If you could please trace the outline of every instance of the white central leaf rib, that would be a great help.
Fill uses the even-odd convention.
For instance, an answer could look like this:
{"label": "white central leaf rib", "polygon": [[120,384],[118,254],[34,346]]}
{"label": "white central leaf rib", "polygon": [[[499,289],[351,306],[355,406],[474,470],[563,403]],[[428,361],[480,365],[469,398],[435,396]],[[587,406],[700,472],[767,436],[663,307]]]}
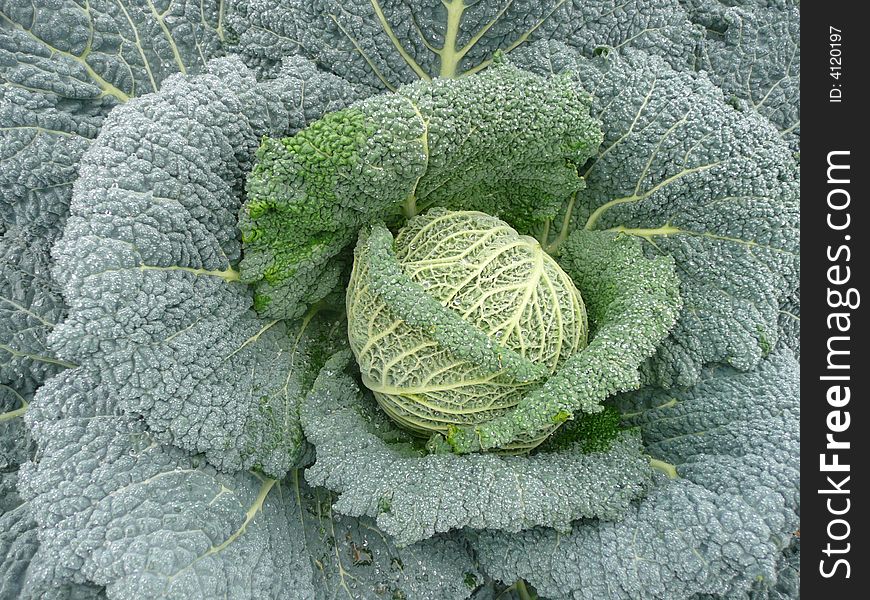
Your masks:
{"label": "white central leaf rib", "polygon": [[29,359],[35,362],[58,365],[67,368],[74,368],[79,365],[73,363],[47,356],[35,354],[32,354],[18,350],[6,344],[0,343],[0,350],[5,352],[14,357],[24,358]]}
{"label": "white central leaf rib", "polygon": [[29,405],[26,401],[22,400],[22,406],[17,409],[3,413],[0,413],[0,422],[6,421],[23,416],[26,412]]}
{"label": "white central leaf rib", "polygon": [[462,16],[466,7],[464,0],[449,0],[449,2],[441,1],[447,12],[447,19],[446,28],[443,46],[439,54],[440,58],[440,77],[455,77],[458,64],[462,57],[459,50],[456,45]]}
{"label": "white central leaf rib", "polygon": [[182,271],[191,273],[197,276],[214,276],[219,277],[228,282],[236,282],[240,280],[240,273],[231,267],[221,271],[189,267],[173,266],[164,267],[147,265],[141,265],[137,268],[142,271],[154,270],[157,271]]}
{"label": "white central leaf rib", "polygon": [[629,228],[622,226],[615,227],[605,230],[608,231],[622,233],[642,238],[651,243],[655,237],[665,237],[677,235],[683,235],[708,238],[713,240],[739,244],[750,248],[755,247],[785,254],[793,255],[794,253],[785,249],[758,243],[754,240],[750,240],[717,234],[712,232],[687,230],[667,224],[657,228]]}
{"label": "white central leaf rib", "polygon": [[258,341],[260,337],[275,325],[281,321],[278,320],[273,320],[265,325],[253,335],[247,339],[237,348],[224,359],[224,363],[226,361],[249,345],[254,344]]}
{"label": "white central leaf rib", "polygon": [[526,287],[521,300],[517,305],[513,315],[503,323],[503,329],[506,340],[514,329],[519,333],[521,332],[520,323],[528,305],[532,295],[538,287],[544,274],[544,269],[543,250],[536,244],[529,244],[533,253],[533,270],[528,279],[525,283]]}

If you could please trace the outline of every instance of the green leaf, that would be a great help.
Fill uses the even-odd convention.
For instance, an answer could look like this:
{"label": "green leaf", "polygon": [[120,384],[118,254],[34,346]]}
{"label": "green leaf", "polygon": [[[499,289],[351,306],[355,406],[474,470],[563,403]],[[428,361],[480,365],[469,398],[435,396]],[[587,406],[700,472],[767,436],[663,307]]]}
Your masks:
{"label": "green leaf", "polygon": [[542,452],[531,455],[511,456],[492,453],[458,454],[425,454],[406,432],[399,431],[370,395],[362,394],[352,378],[342,371],[352,359],[348,352],[335,355],[322,370],[301,410],[306,437],[317,448],[317,460],[306,472],[306,478],[311,484],[325,487],[340,494],[333,508],[344,515],[376,517],[378,526],[402,545],[460,528],[517,532],[534,526],[548,526],[566,532],[575,518],[617,519],[630,508],[631,501],[645,492],[651,476],[648,460],[640,450],[637,432],[622,432],[605,450],[586,454],[582,441],[553,452]]}
{"label": "green leaf", "polygon": [[261,315],[272,318],[294,318],[338,284],[345,252],[362,226],[378,221],[393,223],[434,206],[479,210],[503,218],[522,231],[554,215],[565,198],[584,186],[576,171],[598,147],[601,133],[588,111],[589,98],[564,78],[542,79],[504,63],[475,78],[441,80],[402,87],[397,93],[375,96],[327,117],[290,139],[264,141],[247,185],[248,198],[238,222],[245,242],[245,257],[241,264],[242,280],[255,285],[258,295],[264,299]]}
{"label": "green leaf", "polygon": [[202,71],[208,59],[221,53],[224,11],[221,3],[204,0],[179,0],[167,4],[145,0],[36,0],[26,3],[4,0],[0,4],[0,115],[4,126],[0,130],[0,183],[6,192],[0,205],[0,217],[5,223],[52,229],[60,226],[65,218],[79,159],[95,137],[110,109],[135,97],[158,91],[163,81],[175,73],[192,74]]}
{"label": "green leaf", "polygon": [[167,81],[160,92],[116,109],[83,159],[70,218],[55,251],[58,263],[54,273],[71,308],[67,318],[51,332],[50,345],[60,358],[101,372],[123,412],[142,416],[158,441],[205,454],[214,465],[227,470],[257,469],[280,478],[304,452],[297,408],[322,347],[340,339],[340,321],[327,316],[297,324],[258,318],[251,308],[253,300],[234,267],[240,253],[237,220],[243,174],[249,169],[258,140],[263,134],[284,134],[305,126],[307,118],[322,115],[306,103],[305,96],[353,97],[354,91],[333,77],[319,74],[304,59],[289,61],[278,78],[259,84],[238,59],[215,59],[204,75]]}
{"label": "green leaf", "polygon": [[333,514],[331,493],[306,486],[296,470],[283,483],[254,472],[221,473],[201,458],[157,442],[139,419],[117,414],[110,389],[99,377],[80,368],[61,373],[41,389],[29,421],[39,445],[40,461],[23,467],[22,489],[37,522],[40,547],[33,560],[34,567],[52,570],[54,585],[93,584],[106,586],[109,598],[121,600],[150,596],[163,598],[322,599],[349,597],[375,600],[391,593],[418,600],[464,599],[471,593],[464,581],[467,573],[477,574],[464,543],[441,537],[400,550],[368,519],[354,519]]}
{"label": "green leaf", "polygon": [[484,578],[474,565],[466,544],[460,539],[441,535],[408,546],[398,547],[394,539],[378,527],[373,519],[366,517],[356,518],[338,513],[334,507],[336,496],[328,490],[309,486],[299,471],[293,471],[287,478],[288,499],[296,503],[295,509],[304,535],[305,550],[310,557],[315,600],[324,600],[345,597],[363,600],[381,600],[385,598],[404,598],[408,600],[464,600],[477,586],[468,584]]}
{"label": "green leaf", "polygon": [[741,596],[764,580],[773,586],[783,569],[779,561],[799,523],[799,371],[797,362],[786,350],[762,361],[754,371],[743,373],[727,367],[705,371],[698,386],[675,394],[659,391],[623,399],[623,408],[638,413],[627,422],[641,427],[648,452],[656,458],[673,462],[680,477],[672,480],[660,475],[648,495],[636,503],[620,521],[578,521],[568,536],[542,527],[511,535],[487,530],[471,538],[482,567],[495,579],[510,581],[522,576],[547,598],[634,600],[659,598],[728,597]]}
{"label": "green leaf", "polygon": [[780,304],[796,290],[799,276],[799,177],[791,150],[774,127],[756,112],[735,110],[706,76],[675,72],[658,58],[636,51],[612,52],[605,58],[587,60],[563,45],[543,42],[513,54],[519,64],[542,73],[567,71],[594,95],[593,111],[601,120],[605,138],[599,152],[582,171],[587,183],[550,230],[560,232],[553,243],[557,248],[565,232],[581,229],[621,232],[639,238],[647,255],[673,257],[679,277],[683,308],[676,328],[644,371],[649,380],[666,385],[691,385],[704,365],[722,361],[744,371],[752,368],[777,344]]}
{"label": "green leaf", "polygon": [[439,77],[458,77],[475,73],[491,64],[499,52],[508,53],[537,39],[561,39],[588,55],[600,46],[644,48],[657,53],[684,69],[695,63],[695,50],[704,29],[690,23],[678,0],[631,0],[615,3],[610,0],[539,0],[535,2],[474,2],[470,0],[445,0],[441,2],[381,0],[326,0],[314,3],[303,0],[230,0],[227,20],[238,41],[233,50],[245,57],[246,61],[267,72],[287,54],[307,55],[346,80],[383,90],[394,90],[402,84]]}
{"label": "green leaf", "polygon": [[773,2],[757,2],[753,0],[730,2],[699,0],[684,0],[690,19],[707,29],[707,34],[702,43],[698,68],[707,72],[713,82],[727,94],[735,95],[746,109],[756,111],[770,119],[793,149],[799,149],[800,131],[800,21],[799,0],[777,0]]}
{"label": "green leaf", "polygon": [[118,415],[113,394],[97,375],[80,368],[65,372],[44,385],[33,405],[29,422],[39,446],[40,462],[23,467],[21,488],[40,527],[40,548],[35,560],[53,568],[57,583],[72,582],[105,585],[111,598],[139,598],[144,594],[157,597],[233,598],[290,597],[290,589],[306,598],[312,595],[308,557],[304,552],[289,496],[276,481],[254,473],[222,474],[200,458],[157,442],[138,418]]}

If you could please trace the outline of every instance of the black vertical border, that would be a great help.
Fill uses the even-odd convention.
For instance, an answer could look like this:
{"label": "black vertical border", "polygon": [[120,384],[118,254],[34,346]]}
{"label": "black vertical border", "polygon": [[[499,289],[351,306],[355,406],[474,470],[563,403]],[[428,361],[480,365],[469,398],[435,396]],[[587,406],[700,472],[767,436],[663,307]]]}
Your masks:
{"label": "black vertical border", "polygon": [[[801,315],[801,468],[802,472],[801,511],[801,591],[804,598],[842,600],[865,598],[870,594],[870,562],[867,551],[870,541],[865,524],[868,501],[865,491],[870,483],[866,466],[870,431],[866,406],[869,401],[866,382],[870,375],[870,348],[865,315],[870,298],[865,282],[868,265],[867,240],[870,235],[865,181],[870,175],[866,146],[870,142],[866,135],[870,94],[865,91],[870,70],[867,50],[870,36],[859,12],[864,3],[835,2],[805,2],[801,4],[801,106],[801,220],[802,224]],[[840,474],[820,472],[820,454],[825,452],[829,406],[825,395],[831,383],[818,379],[826,373],[829,334],[827,314],[845,309],[830,308],[826,300],[828,284],[828,247],[835,249],[845,243],[851,246],[851,259],[847,264],[852,268],[850,285],[862,292],[861,305],[851,312],[850,350],[851,402],[841,409],[850,411],[851,424],[847,432],[836,434],[838,439],[851,442],[851,449],[840,453],[840,462],[849,464],[850,511],[841,517],[849,521],[851,529],[849,538],[831,545],[851,544],[848,554],[825,556],[828,541],[827,525],[835,517],[827,511],[826,500],[833,497],[837,508],[845,497],[818,493],[830,486],[825,477]],[[828,152],[848,149],[851,178],[849,185],[851,227],[845,231],[835,231],[827,226],[827,193],[836,186],[827,183]],[[830,26],[842,29],[842,74],[838,80],[830,76]],[[820,574],[820,560],[830,566],[838,556],[848,559],[852,570],[847,580],[841,567],[836,577],[826,578]],[[838,85],[842,92],[842,103],[829,102],[829,91]]]}

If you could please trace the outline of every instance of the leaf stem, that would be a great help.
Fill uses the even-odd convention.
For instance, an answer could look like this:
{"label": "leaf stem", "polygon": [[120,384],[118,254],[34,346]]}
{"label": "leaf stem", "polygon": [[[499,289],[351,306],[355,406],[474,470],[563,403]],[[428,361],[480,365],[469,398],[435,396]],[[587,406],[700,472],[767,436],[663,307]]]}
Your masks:
{"label": "leaf stem", "polygon": [[678,478],[678,474],[676,468],[673,464],[650,457],[650,466],[654,469],[658,470],[662,472],[671,479],[675,479]]}
{"label": "leaf stem", "polygon": [[551,255],[555,255],[561,245],[567,238],[569,234],[569,230],[574,206],[577,198],[577,193],[575,193],[569,202],[563,218],[559,233],[554,241],[545,247],[546,252]]}
{"label": "leaf stem", "polygon": [[0,422],[13,419],[24,415],[28,409],[29,405],[26,401],[22,401],[22,406],[17,409],[4,413],[0,413]]}
{"label": "leaf stem", "polygon": [[417,207],[416,196],[412,193],[406,200],[403,205],[402,211],[406,219],[409,219],[417,215]]}
{"label": "leaf stem", "polygon": [[9,345],[0,343],[0,350],[4,351],[15,357],[22,357],[33,361],[56,365],[66,368],[74,368],[78,366],[77,364],[49,356],[32,354],[29,354],[16,349]]}
{"label": "leaf stem", "polygon": [[521,600],[535,600],[535,596],[529,591],[524,580],[519,578],[515,584],[518,595]]}
{"label": "leaf stem", "polygon": [[641,415],[650,410],[654,410],[670,408],[677,405],[679,403],[676,398],[672,398],[662,404],[637,411],[624,413],[620,414],[623,419],[636,417]]}
{"label": "leaf stem", "polygon": [[538,240],[542,248],[546,250],[548,245],[548,241],[552,219],[547,219],[544,223],[542,230],[538,236]]}

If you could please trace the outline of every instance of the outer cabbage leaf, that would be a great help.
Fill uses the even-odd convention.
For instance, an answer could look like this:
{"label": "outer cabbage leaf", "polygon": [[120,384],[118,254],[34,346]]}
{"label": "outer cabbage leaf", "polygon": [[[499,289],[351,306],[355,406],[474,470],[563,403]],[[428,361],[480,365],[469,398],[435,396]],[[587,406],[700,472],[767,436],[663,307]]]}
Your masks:
{"label": "outer cabbage leaf", "polygon": [[222,475],[200,458],[156,442],[139,418],[118,415],[110,389],[85,369],[74,369],[51,379],[40,391],[28,413],[28,421],[39,444],[39,462],[22,466],[21,487],[41,528],[38,561],[43,560],[59,584],[89,582],[106,586],[110,598],[173,597],[286,597],[294,589],[310,597],[311,584],[306,578],[307,557],[302,556],[294,528],[296,516],[288,507],[276,481],[248,473]]}
{"label": "outer cabbage leaf", "polygon": [[334,510],[347,515],[376,517],[378,526],[403,545],[457,528],[488,529],[515,532],[537,525],[553,526],[565,532],[573,519],[584,517],[618,518],[629,506],[630,501],[644,492],[651,476],[648,460],[640,451],[637,433],[625,432],[606,451],[585,454],[579,442],[559,452],[541,453],[531,456],[509,456],[494,454],[428,454],[413,444],[409,435],[399,430],[377,406],[372,396],[361,394],[353,378],[341,371],[352,358],[346,350],[328,361],[303,406],[302,415],[306,434],[317,450],[317,460],[306,472],[306,480],[341,493]]}
{"label": "outer cabbage leaf", "polygon": [[394,539],[378,527],[374,520],[366,517],[354,518],[339,514],[332,508],[336,496],[327,490],[308,486],[300,471],[292,471],[285,484],[298,506],[298,519],[303,524],[306,547],[313,566],[314,600],[323,600],[348,597],[363,600],[381,600],[385,598],[406,598],[410,600],[464,600],[483,580],[483,576],[474,565],[469,548],[461,538],[457,539],[441,535],[409,546],[399,547]]}
{"label": "outer cabbage leaf", "polygon": [[511,536],[485,531],[475,536],[474,545],[483,568],[494,578],[510,581],[522,576],[547,598],[606,599],[688,598],[700,593],[732,597],[748,592],[761,580],[776,583],[780,553],[790,543],[798,522],[800,473],[799,468],[799,365],[786,350],[761,362],[755,370],[744,374],[727,367],[708,370],[696,387],[676,392],[645,392],[622,400],[630,424],[640,425],[648,453],[676,465],[677,479],[669,479],[662,475],[652,491],[619,522],[578,522],[570,536],[539,527]]}
{"label": "outer cabbage leaf", "polygon": [[21,500],[16,491],[17,473],[0,473],[0,599],[7,600],[21,597],[28,567],[38,545],[36,538],[36,524],[31,517],[28,505]]}
{"label": "outer cabbage leaf", "polygon": [[94,600],[105,597],[103,589],[97,586],[68,583],[54,586],[45,579],[52,569],[39,561],[38,525],[31,513],[31,505],[21,499],[17,491],[18,472],[0,473],[0,600]]}
{"label": "outer cabbage leaf", "polygon": [[46,342],[47,335],[65,315],[66,310],[59,292],[50,277],[50,247],[54,240],[53,236],[41,237],[28,230],[15,228],[7,231],[0,239],[0,385],[12,385],[17,392],[24,394],[31,393],[47,378],[69,365],[54,357]]}
{"label": "outer cabbage leaf", "polygon": [[146,0],[36,0],[24,3],[13,0],[0,1],[0,114],[3,124],[0,134],[0,185],[7,191],[0,206],[2,222],[53,229],[65,219],[78,161],[97,133],[107,112],[130,98],[158,90],[163,80],[175,73],[195,73],[203,67],[207,59],[221,52],[224,11],[220,2],[209,0],[152,1]]}
{"label": "outer cabbage leaf", "polygon": [[[0,190],[0,304],[0,412],[17,410],[44,379],[68,365],[49,350],[46,337],[65,312],[59,286],[50,278],[50,249],[68,214],[68,207],[81,156],[90,145],[109,110],[135,96],[157,90],[164,79],[174,72],[197,73],[209,56],[219,53],[223,36],[222,12],[219,2],[183,0],[174,2],[137,0],[36,0],[24,3],[13,0],[0,0]],[[0,419],[0,465],[18,462],[27,455],[28,439],[19,420]]]}
{"label": "outer cabbage leaf", "polygon": [[[16,226],[34,228],[37,235],[56,230],[67,216],[69,201],[80,158],[96,135],[103,118],[114,104],[106,99],[87,101],[63,100],[50,91],[36,92],[20,88],[4,80],[8,75],[0,62],[0,147],[0,185],[4,191],[0,204],[0,220],[4,229]],[[0,25],[0,58],[5,56],[9,40],[3,38],[4,31]],[[94,89],[87,92],[98,98],[99,91]],[[73,95],[75,91],[64,92]]]}
{"label": "outer cabbage leaf", "polygon": [[439,538],[400,552],[370,522],[335,518],[330,513],[328,492],[306,488],[295,474],[286,484],[252,472],[221,474],[201,458],[158,443],[139,419],[118,413],[111,390],[93,373],[79,367],[53,378],[41,389],[27,416],[39,445],[39,461],[22,467],[22,489],[39,524],[40,546],[33,563],[46,569],[54,585],[94,584],[105,585],[109,599],[152,597],[167,598],[332,598],[346,592],[357,598],[377,598],[395,589],[412,599],[467,598],[466,574],[476,580],[477,576],[461,543]]}
{"label": "outer cabbage leaf", "polygon": [[270,318],[294,318],[337,285],[343,264],[341,253],[354,241],[361,226],[381,220],[393,222],[433,206],[479,210],[502,218],[521,230],[554,215],[564,198],[583,186],[576,170],[596,151],[602,135],[588,112],[589,98],[563,78],[544,79],[504,63],[476,77],[418,83],[403,87],[396,93],[372,97],[323,118],[292,138],[264,140],[248,183],[248,199],[238,219],[245,244],[245,257],[241,264],[242,281],[256,284],[258,312]]}
{"label": "outer cabbage leaf", "polygon": [[318,327],[308,329],[260,319],[250,310],[251,296],[233,268],[240,250],[236,220],[242,184],[260,134],[286,134],[320,113],[310,104],[329,93],[333,106],[354,97],[354,89],[332,76],[321,75],[299,58],[289,62],[279,78],[259,85],[238,59],[218,59],[209,64],[209,73],[191,78],[179,76],[166,80],[160,92],[115,110],[82,161],[69,221],[55,249],[57,264],[54,274],[70,307],[68,318],[51,333],[51,346],[61,358],[99,370],[124,412],[143,415],[155,439],[204,454],[217,467],[233,470],[255,467],[279,477],[295,462],[303,448],[297,414],[303,379],[312,368],[313,341],[336,338]]}
{"label": "outer cabbage leaf", "polygon": [[489,65],[496,51],[509,52],[541,39],[566,43],[588,58],[601,47],[640,49],[663,59],[677,70],[705,70],[722,90],[771,119],[792,144],[799,142],[799,9],[792,0],[720,2],[716,0],[627,0],[541,0],[536,2],[448,0],[432,3],[403,0],[320,0],[312,2],[285,0],[229,0],[227,22],[237,39],[234,50],[263,72],[269,73],[284,55],[304,54],[347,80],[386,90],[417,80],[474,73]]}
{"label": "outer cabbage leaf", "polygon": [[632,50],[587,60],[559,43],[539,43],[512,54],[518,64],[544,74],[568,69],[580,85],[594,96],[592,112],[602,121],[605,139],[598,154],[582,172],[587,182],[551,230],[558,232],[550,247],[555,250],[570,231],[581,228],[628,233],[642,239],[647,255],[670,254],[676,262],[684,305],[678,324],[646,369],[649,379],[667,385],[691,385],[705,364],[724,361],[741,370],[749,370],[777,345],[780,304],[796,290],[799,274],[799,182],[793,154],[770,123],[755,112],[735,110],[705,76],[675,72],[657,58]]}
{"label": "outer cabbage leaf", "polygon": [[795,537],[790,546],[784,550],[776,567],[776,580],[766,579],[756,580],[750,589],[723,596],[716,594],[703,594],[695,596],[692,600],[798,600],[800,596],[800,537]]}
{"label": "outer cabbage leaf", "polygon": [[30,458],[33,447],[29,433],[24,425],[23,416],[36,388],[48,377],[69,365],[53,356],[53,352],[47,348],[46,337],[65,312],[62,299],[50,278],[49,249],[52,240],[31,235],[21,228],[14,228],[6,231],[0,239],[0,472],[13,469],[19,464]]}
{"label": "outer cabbage leaf", "polygon": [[723,2],[716,0],[682,0],[692,21],[704,27],[707,32],[702,44],[698,68],[707,71],[714,82],[727,94],[731,94],[771,120],[780,131],[784,139],[797,150],[800,138],[800,14],[798,0],[743,0]]}
{"label": "outer cabbage leaf", "polygon": [[691,23],[677,0],[630,0],[616,3],[612,0],[540,0],[536,2],[449,0],[434,2],[415,0],[230,0],[227,21],[239,41],[233,50],[244,56],[247,62],[267,72],[284,55],[302,53],[345,79],[380,89],[393,89],[415,80],[474,73],[490,64],[496,51],[508,52],[534,39],[556,39],[570,44],[586,54],[603,45],[618,47],[626,45],[647,49],[684,68],[690,66],[704,29]]}

